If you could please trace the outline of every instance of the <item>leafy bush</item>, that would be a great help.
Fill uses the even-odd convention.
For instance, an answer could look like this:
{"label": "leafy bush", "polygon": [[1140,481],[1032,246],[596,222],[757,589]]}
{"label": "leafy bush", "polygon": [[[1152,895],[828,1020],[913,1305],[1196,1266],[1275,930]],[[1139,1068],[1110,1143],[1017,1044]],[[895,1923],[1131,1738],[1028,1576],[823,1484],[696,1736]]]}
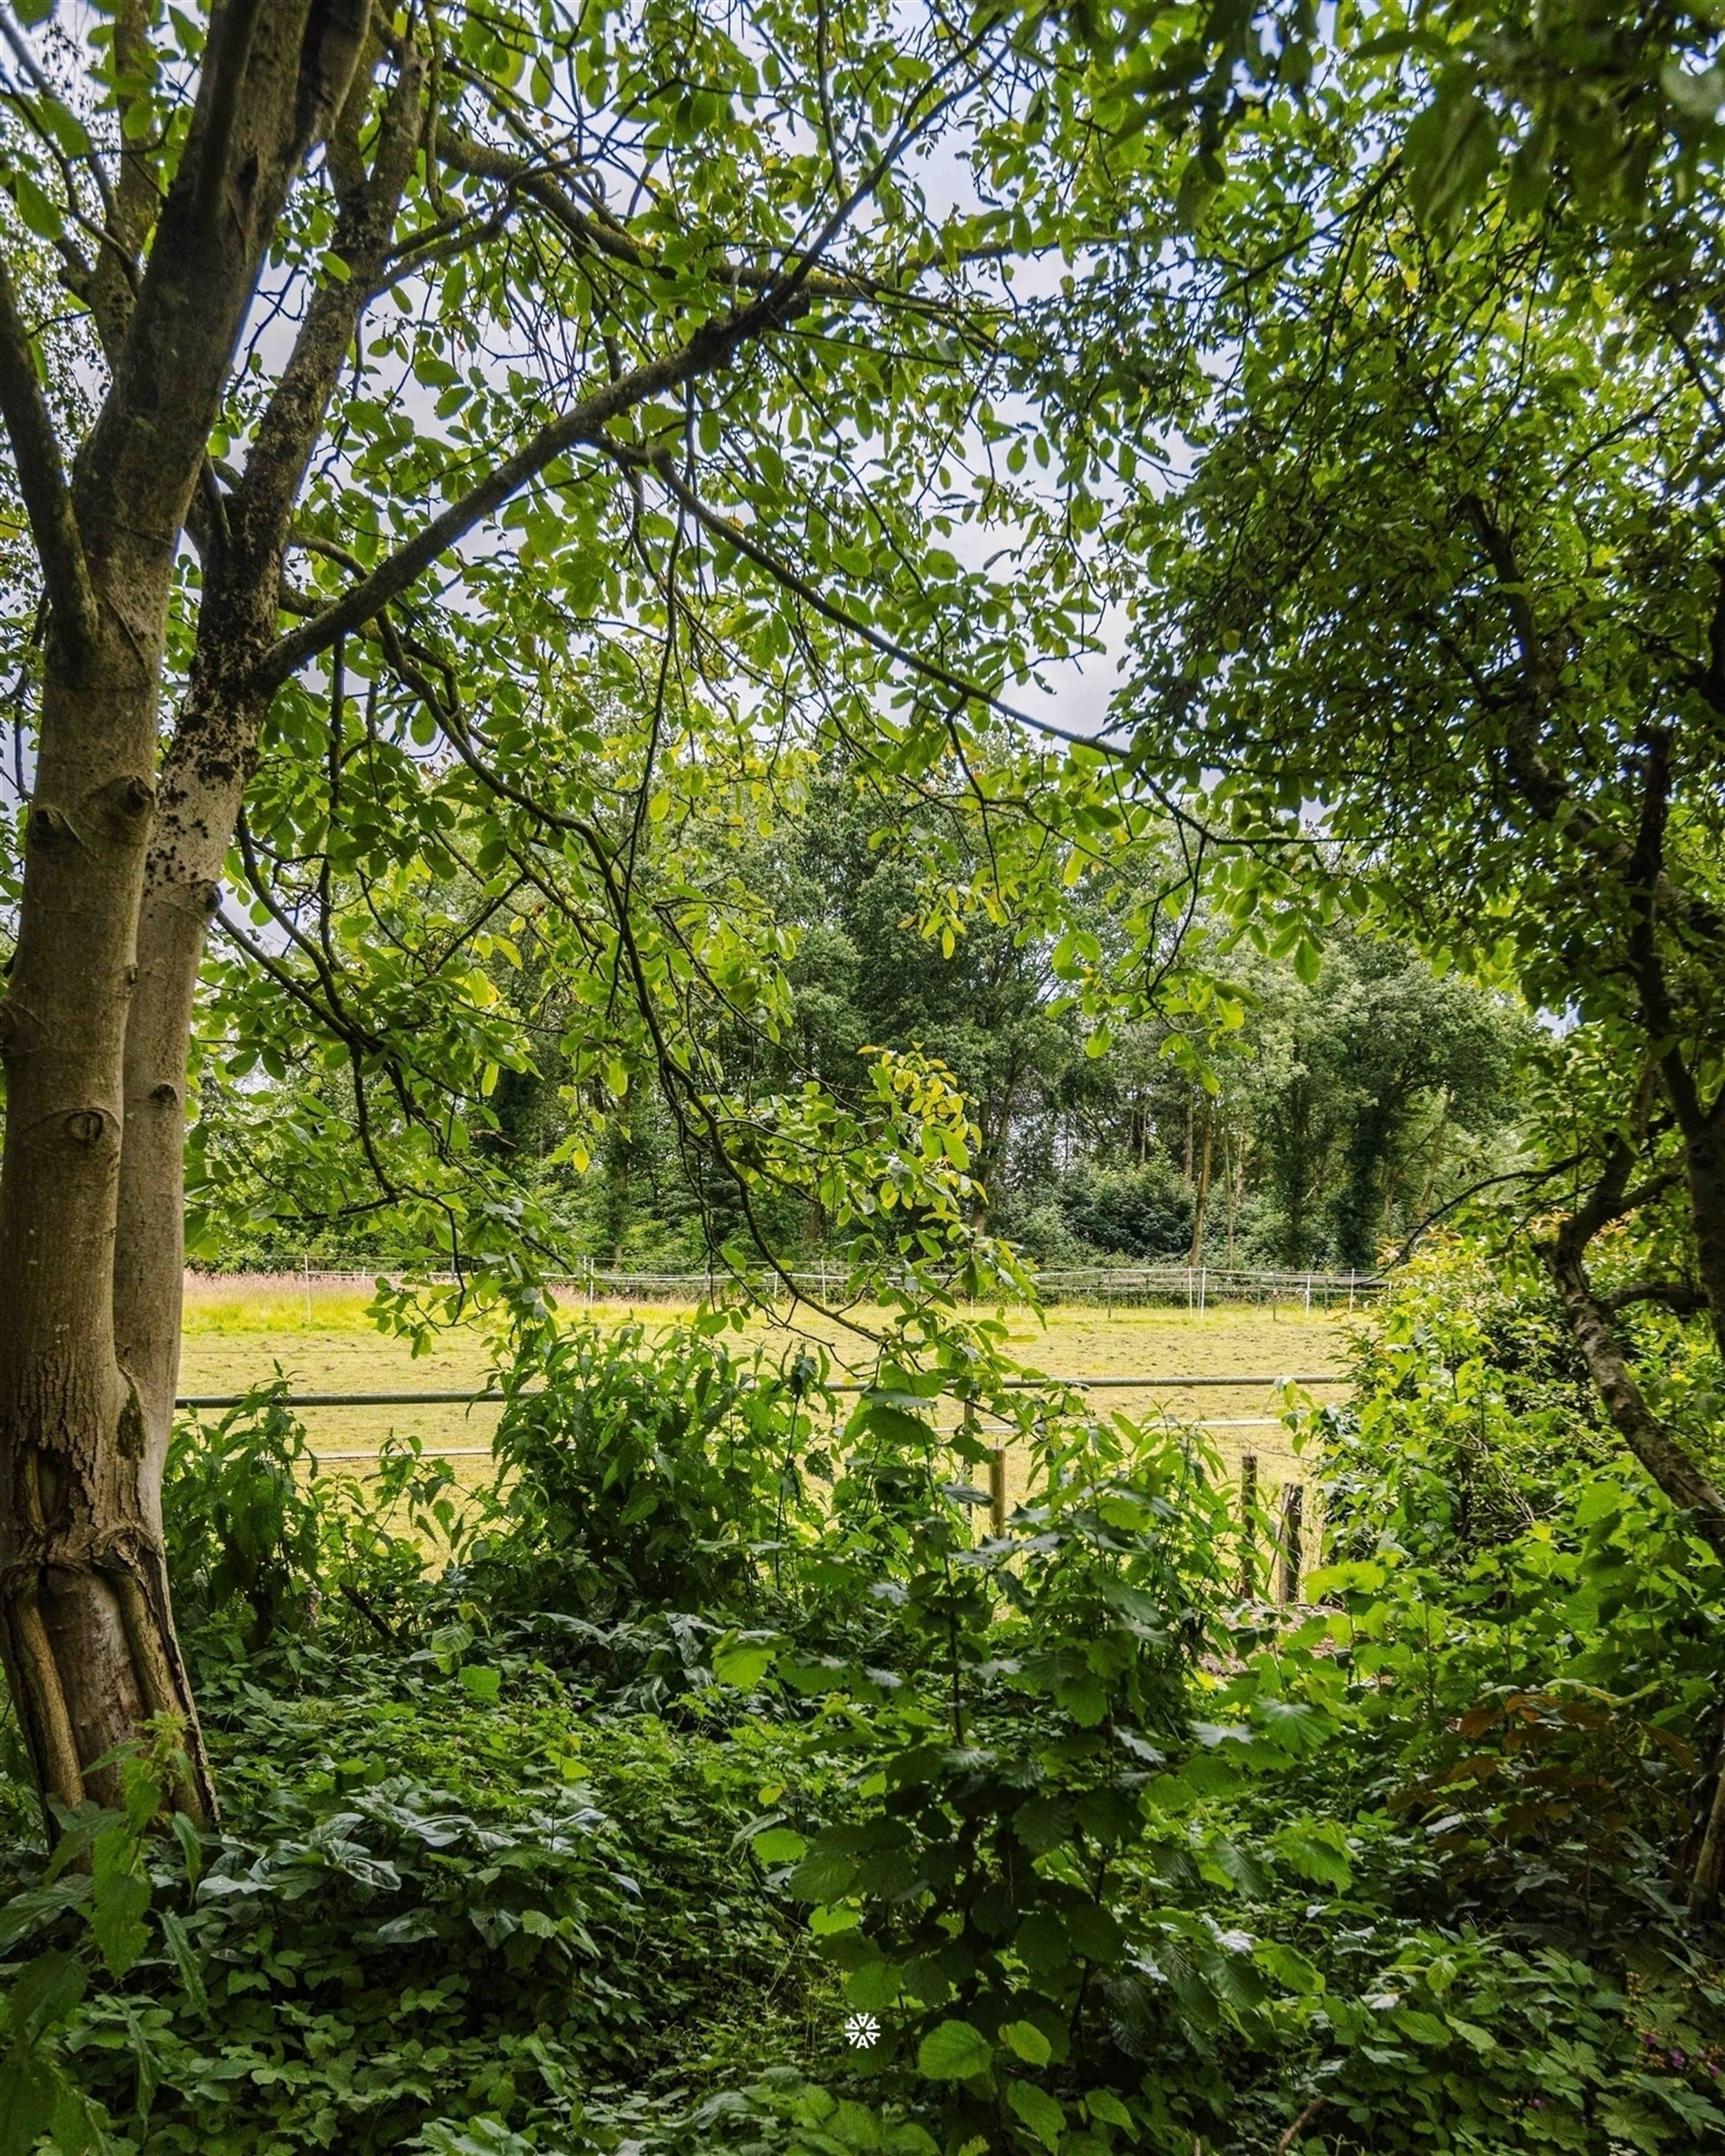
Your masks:
{"label": "leafy bush", "polygon": [[1140,1167],[1124,1168],[1095,1168],[1086,1163],[1063,1178],[1059,1190],[1060,1209],[1070,1231],[1096,1250],[1140,1260],[1183,1258],[1191,1245],[1194,1200],[1192,1188],[1164,1159],[1159,1158]]}
{"label": "leafy bush", "polygon": [[316,1635],[329,1641],[357,1627],[394,1645],[396,1623],[430,1585],[427,1550],[459,1548],[467,1529],[448,1463],[424,1458],[418,1440],[390,1440],[367,1481],[323,1471],[289,1404],[289,1383],[280,1373],[212,1424],[188,1416],[177,1423],[167,1455],[162,1496],[167,1555],[177,1609],[193,1659],[218,1675],[235,1657],[285,1652]]}
{"label": "leafy bush", "polygon": [[616,1328],[586,1323],[536,1337],[503,1378],[506,1401],[495,1444],[500,1474],[489,1523],[470,1554],[473,1580],[492,1609],[526,1614],[557,1611],[609,1625],[637,1612],[722,1611],[741,1607],[779,1576],[788,1543],[807,1534],[818,1517],[807,1484],[815,1424],[810,1411],[815,1365],[804,1357],[786,1375],[769,1369],[760,1355],[739,1358],[701,1327],[669,1328],[655,1338],[633,1322]]}

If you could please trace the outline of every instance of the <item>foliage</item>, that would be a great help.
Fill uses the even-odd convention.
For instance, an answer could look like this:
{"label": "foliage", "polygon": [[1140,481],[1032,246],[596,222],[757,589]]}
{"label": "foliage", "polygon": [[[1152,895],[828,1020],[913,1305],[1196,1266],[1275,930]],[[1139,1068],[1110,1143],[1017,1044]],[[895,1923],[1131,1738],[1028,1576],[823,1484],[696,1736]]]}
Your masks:
{"label": "foliage", "polygon": [[[295,1481],[249,1573],[190,1636],[228,1807],[218,1834],[151,1825],[174,1760],[171,1728],[126,1769],[136,1812],[68,1820],[57,1864],[16,1849],[0,1970],[19,2118],[61,2149],[289,2151],[343,2143],[453,2154],[964,2149],[1259,2155],[1286,2134],[1343,2153],[1725,2148],[1725,1998],[1712,1932],[1679,1915],[1717,1729],[1719,1565],[1616,1450],[1541,1276],[1460,1240],[1438,1245],[1360,1329],[1348,1409],[1296,1412],[1320,1459],[1332,1558],[1302,1610],[1241,1600],[1231,1493],[1194,1433],[1091,1416],[1054,1390],[1010,1389],[987,1331],[913,1303],[865,1391],[836,1426],[822,1390],[732,1355],[721,1330],[548,1333],[517,1366],[493,1486],[462,1500],[409,1452],[378,1486]],[[171,1514],[180,1547],[215,1580],[244,1457],[290,1467],[302,1442],[268,1392],[226,1428],[181,1438]],[[1004,1426],[1032,1452],[1032,1490],[1002,1538],[976,1527],[989,1441]],[[815,1480],[778,1511],[787,1455]]]}
{"label": "foliage", "polygon": [[501,1471],[495,1526],[478,1538],[468,1562],[475,1587],[490,1608],[526,1614],[564,1614],[603,1625],[636,1614],[743,1609],[778,1577],[786,1546],[806,1539],[815,1520],[807,1475],[816,1414],[806,1403],[816,1367],[805,1355],[784,1376],[766,1368],[761,1350],[749,1361],[733,1358],[710,1331],[693,1330],[650,1341],[644,1327],[636,1323],[561,1327],[515,1362],[506,1380],[506,1402],[495,1444]]}
{"label": "foliage", "polygon": [[166,1546],[177,1602],[192,1628],[194,1656],[215,1663],[288,1648],[336,1618],[358,1611],[370,1627],[390,1637],[388,1615],[425,1577],[425,1541],[448,1543],[459,1527],[449,1464],[424,1460],[416,1442],[389,1442],[368,1485],[322,1471],[290,1406],[289,1381],[279,1373],[212,1423],[188,1417],[176,1425],[162,1487]]}

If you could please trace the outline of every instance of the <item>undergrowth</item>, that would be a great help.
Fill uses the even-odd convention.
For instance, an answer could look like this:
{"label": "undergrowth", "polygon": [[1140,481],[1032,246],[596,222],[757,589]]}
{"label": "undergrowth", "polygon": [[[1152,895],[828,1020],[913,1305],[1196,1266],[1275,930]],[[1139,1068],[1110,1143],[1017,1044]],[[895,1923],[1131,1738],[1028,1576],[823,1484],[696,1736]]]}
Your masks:
{"label": "undergrowth", "polygon": [[[19,1758],[5,1780],[0,2151],[442,2152],[442,2156],[866,2150],[1235,2155],[1725,2149],[1725,1998],[1713,1930],[1683,1909],[1718,1738],[1720,1568],[1611,1446],[1536,1291],[1451,1254],[1409,1280],[1359,1337],[1353,1405],[1305,1419],[1326,1481],[1332,1560],[1297,1611],[1244,1598],[1230,1492],[1194,1433],[1094,1419],[1059,1394],[1009,1389],[985,1340],[954,1326],[889,1359],[843,1417],[813,1361],[778,1369],[706,1329],[566,1327],[507,1368],[496,1482],[467,1494],[408,1444],[364,1486],[315,1475],[279,1388],[177,1439],[168,1481],[171,1557],[225,1811],[208,1832],[168,1815],[178,1732],[165,1725],[125,1763],[126,1809],[59,1815],[45,1852]],[[979,1528],[985,1446],[1006,1423],[1034,1453],[1033,1489],[1003,1538]],[[968,1404],[956,1441],[935,1441],[937,1395]]]}

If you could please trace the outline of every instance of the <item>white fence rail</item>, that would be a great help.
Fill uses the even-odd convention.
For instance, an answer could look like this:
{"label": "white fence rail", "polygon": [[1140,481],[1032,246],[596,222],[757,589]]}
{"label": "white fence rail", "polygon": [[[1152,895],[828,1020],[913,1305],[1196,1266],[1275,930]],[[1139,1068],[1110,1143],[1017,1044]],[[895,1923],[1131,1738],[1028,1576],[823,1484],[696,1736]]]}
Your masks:
{"label": "white fence rail", "polygon": [[[1322,1309],[1353,1308],[1381,1291],[1386,1283],[1376,1275],[1352,1272],[1289,1272],[1245,1268],[1144,1265],[1045,1269],[1034,1276],[1045,1302],[1096,1301],[1109,1306],[1183,1306],[1199,1313],[1213,1304],[1226,1303]],[[548,1285],[588,1301],[717,1300],[740,1296],[744,1284],[721,1268],[682,1271],[634,1270],[588,1266],[545,1276]],[[246,1280],[301,1286],[371,1286],[377,1277],[406,1275],[433,1283],[449,1284],[459,1277],[451,1270],[416,1272],[384,1258],[366,1265],[353,1259],[331,1260],[308,1253],[296,1264],[262,1265],[245,1270],[195,1270],[187,1277],[201,1284]],[[747,1290],[765,1301],[788,1301],[792,1285],[798,1295],[820,1303],[850,1300],[845,1270],[834,1264],[794,1269],[783,1277],[752,1278]]]}

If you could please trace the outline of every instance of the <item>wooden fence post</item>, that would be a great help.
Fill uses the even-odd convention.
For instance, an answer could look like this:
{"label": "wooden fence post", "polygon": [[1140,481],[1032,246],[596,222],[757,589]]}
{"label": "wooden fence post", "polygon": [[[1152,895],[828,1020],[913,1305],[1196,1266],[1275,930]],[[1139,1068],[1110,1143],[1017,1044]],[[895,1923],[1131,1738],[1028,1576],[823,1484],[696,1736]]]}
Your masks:
{"label": "wooden fence post", "polygon": [[1302,1566],[1303,1487],[1296,1483],[1288,1485],[1284,1493],[1281,1595],[1283,1604],[1292,1604],[1299,1600]]}
{"label": "wooden fence post", "polygon": [[996,1445],[991,1449],[989,1466],[989,1486],[992,1527],[996,1538],[1004,1536],[1007,1528],[1008,1510],[1007,1481],[1007,1452],[1004,1445]]}
{"label": "wooden fence post", "polygon": [[1250,1599],[1256,1592],[1255,1542],[1258,1497],[1258,1460],[1255,1453],[1242,1454],[1240,1471],[1240,1590],[1243,1599]]}

